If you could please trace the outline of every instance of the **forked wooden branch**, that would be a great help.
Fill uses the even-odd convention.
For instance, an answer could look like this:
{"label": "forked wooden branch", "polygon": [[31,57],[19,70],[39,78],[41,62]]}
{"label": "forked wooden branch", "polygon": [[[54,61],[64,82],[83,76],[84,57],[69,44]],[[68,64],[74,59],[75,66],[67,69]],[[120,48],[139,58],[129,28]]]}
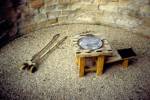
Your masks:
{"label": "forked wooden branch", "polygon": [[33,56],[31,60],[33,62],[37,60],[35,59],[39,59],[45,52],[49,50],[53,43],[59,38],[60,34],[55,34],[57,35],[53,36],[52,40],[40,51]]}
{"label": "forked wooden branch", "polygon": [[41,61],[42,61],[44,57],[48,54],[50,54],[62,44],[67,38],[67,36],[66,36],[56,43],[55,42],[59,37],[61,35],[57,34],[56,34],[48,44],[40,51],[33,56],[31,60],[29,60],[24,63],[23,64],[21,68],[22,70],[27,69],[31,71],[29,72],[33,72],[32,73],[36,71],[38,66],[40,62]]}

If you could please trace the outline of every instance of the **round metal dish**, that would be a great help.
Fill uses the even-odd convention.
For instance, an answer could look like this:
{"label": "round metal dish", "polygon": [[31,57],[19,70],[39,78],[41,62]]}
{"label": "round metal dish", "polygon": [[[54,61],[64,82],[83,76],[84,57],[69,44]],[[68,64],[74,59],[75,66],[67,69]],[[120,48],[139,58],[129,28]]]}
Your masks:
{"label": "round metal dish", "polygon": [[99,49],[102,45],[103,44],[101,39],[96,37],[93,35],[89,35],[85,36],[79,39],[78,44],[82,49],[91,50]]}

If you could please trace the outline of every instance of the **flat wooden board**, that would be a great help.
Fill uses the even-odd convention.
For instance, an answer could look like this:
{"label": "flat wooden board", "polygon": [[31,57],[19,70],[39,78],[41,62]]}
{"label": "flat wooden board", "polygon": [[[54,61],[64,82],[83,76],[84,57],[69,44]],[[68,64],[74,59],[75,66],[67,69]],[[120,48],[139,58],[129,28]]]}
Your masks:
{"label": "flat wooden board", "polygon": [[113,53],[113,55],[109,57],[106,58],[106,63],[112,63],[122,60],[122,58],[116,50],[114,50]]}

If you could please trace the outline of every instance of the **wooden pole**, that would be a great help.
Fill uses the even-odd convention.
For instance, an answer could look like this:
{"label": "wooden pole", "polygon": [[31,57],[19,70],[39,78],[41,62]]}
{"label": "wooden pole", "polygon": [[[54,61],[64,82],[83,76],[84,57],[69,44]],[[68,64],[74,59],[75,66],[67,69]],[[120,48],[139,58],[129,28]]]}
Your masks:
{"label": "wooden pole", "polygon": [[104,62],[105,56],[99,56],[97,60],[96,70],[96,74],[99,75],[101,75],[103,72]]}
{"label": "wooden pole", "polygon": [[80,68],[79,77],[80,77],[84,76],[84,72],[85,64],[85,58],[84,57],[80,57],[79,60],[79,64]]}

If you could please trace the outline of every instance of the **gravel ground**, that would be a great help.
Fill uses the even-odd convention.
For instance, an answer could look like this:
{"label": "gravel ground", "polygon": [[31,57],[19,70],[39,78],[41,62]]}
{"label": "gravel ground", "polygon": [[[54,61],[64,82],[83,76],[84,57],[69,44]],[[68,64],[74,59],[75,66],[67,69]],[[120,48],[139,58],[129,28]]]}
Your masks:
{"label": "gravel ground", "polygon": [[[10,100],[150,100],[150,49],[150,40],[127,31],[115,28],[107,27],[105,26],[83,25],[77,24],[79,25],[71,25],[57,26],[40,30],[26,35],[10,43],[1,49],[0,50],[0,100]],[[137,57],[128,69],[124,69],[118,64],[109,65],[102,76],[96,76],[95,73],[88,73],[85,77],[79,78],[78,71],[77,67],[74,60],[75,59],[71,39],[73,36],[85,31],[90,30],[94,31],[102,36],[106,37],[114,48],[119,49],[121,48],[132,47],[137,54]],[[32,74],[26,71],[21,71],[18,66],[23,63],[25,60],[29,59],[49,42],[53,35],[58,34],[56,33],[61,33],[61,37],[65,36],[69,36],[65,43],[56,50],[40,65],[38,70],[36,73]]]}

